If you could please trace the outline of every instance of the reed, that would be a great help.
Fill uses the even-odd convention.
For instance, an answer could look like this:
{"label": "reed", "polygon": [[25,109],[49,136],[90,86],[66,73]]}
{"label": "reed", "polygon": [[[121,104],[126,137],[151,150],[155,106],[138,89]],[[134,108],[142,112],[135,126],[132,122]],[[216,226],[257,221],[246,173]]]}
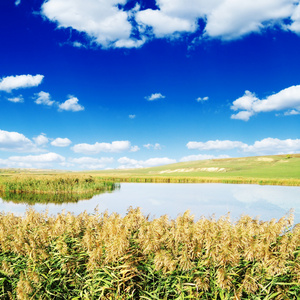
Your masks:
{"label": "reed", "polygon": [[193,216],[188,211],[174,219],[164,216],[153,219],[142,214],[140,209],[129,208],[126,216],[122,217],[118,214],[99,213],[96,209],[94,214],[83,213],[77,216],[70,213],[64,213],[53,216],[28,210],[24,218],[9,214],[0,214],[0,299],[273,299],[296,299],[300,293],[300,226],[292,226],[293,217],[291,213],[277,221],[273,220],[263,222],[245,215],[233,224],[228,215],[219,219],[205,218],[195,221]]}
{"label": "reed", "polygon": [[99,178],[104,181],[121,182],[126,182],[149,183],[213,183],[236,184],[251,184],[268,185],[291,186],[300,186],[300,179],[292,179],[294,178],[286,179],[276,179],[256,178],[234,177],[230,178],[230,177],[224,178],[226,177],[215,178],[217,177],[199,177],[177,176],[172,177],[164,176],[131,176],[121,175],[123,176],[113,175],[107,176],[99,175],[98,179]]}
{"label": "reed", "polygon": [[0,176],[0,191],[7,193],[13,193],[17,194],[22,193],[51,194],[63,194],[70,193],[79,194],[102,191],[111,190],[116,186],[116,184],[108,181],[104,181],[99,178],[86,175],[39,175],[35,176],[31,175],[16,175],[12,176]]}

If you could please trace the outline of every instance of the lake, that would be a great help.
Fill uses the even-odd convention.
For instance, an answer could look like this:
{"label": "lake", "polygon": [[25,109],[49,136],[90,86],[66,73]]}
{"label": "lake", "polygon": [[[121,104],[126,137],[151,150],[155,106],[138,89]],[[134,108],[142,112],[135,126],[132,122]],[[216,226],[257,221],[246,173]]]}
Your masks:
{"label": "lake", "polygon": [[231,220],[235,221],[243,214],[247,214],[253,217],[257,217],[262,220],[278,219],[285,215],[290,209],[294,208],[295,223],[300,223],[300,187],[270,186],[250,185],[242,184],[238,185],[234,184],[192,184],[136,183],[122,183],[120,188],[110,193],[105,193],[96,195],[89,200],[81,200],[76,203],[52,204],[54,203],[29,205],[0,199],[0,211],[6,213],[10,212],[19,215],[24,215],[27,208],[31,207],[38,211],[43,211],[48,210],[50,214],[55,214],[69,211],[75,214],[79,214],[84,211],[92,214],[97,206],[100,212],[107,210],[109,213],[116,212],[124,216],[129,207],[141,207],[143,213],[152,217],[157,217],[166,214],[173,218],[189,209],[197,220],[202,216],[209,217],[213,215],[217,218],[230,212]]}

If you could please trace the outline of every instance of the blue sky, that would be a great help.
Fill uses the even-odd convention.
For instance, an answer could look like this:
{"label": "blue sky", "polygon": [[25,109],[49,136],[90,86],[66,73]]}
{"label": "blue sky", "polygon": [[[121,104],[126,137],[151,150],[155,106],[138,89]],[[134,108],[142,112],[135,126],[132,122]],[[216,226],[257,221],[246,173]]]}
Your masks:
{"label": "blue sky", "polygon": [[294,0],[189,0],[154,0],[150,1],[122,0],[8,0],[0,2],[0,168],[47,168],[79,170],[117,168],[148,167],[176,162],[211,158],[236,157],[300,152],[300,3]]}

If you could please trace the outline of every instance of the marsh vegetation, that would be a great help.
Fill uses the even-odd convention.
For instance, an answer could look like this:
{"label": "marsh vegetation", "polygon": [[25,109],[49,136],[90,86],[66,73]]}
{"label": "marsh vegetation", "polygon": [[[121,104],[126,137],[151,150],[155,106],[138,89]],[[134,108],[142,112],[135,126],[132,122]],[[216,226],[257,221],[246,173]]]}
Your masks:
{"label": "marsh vegetation", "polygon": [[29,199],[35,198],[35,201],[40,198],[42,203],[49,195],[53,195],[53,200],[61,203],[65,200],[72,199],[72,195],[78,198],[85,199],[85,197],[91,198],[91,195],[106,191],[112,191],[118,184],[103,180],[99,178],[87,175],[69,175],[65,174],[63,175],[36,175],[38,176],[27,175],[0,176],[0,190],[1,196],[5,199],[11,198],[16,200],[18,194],[28,194]]}
{"label": "marsh vegetation", "polygon": [[117,214],[97,213],[91,214],[83,213],[77,216],[68,213],[55,216],[28,210],[24,218],[8,214],[0,214],[0,299],[259,299],[296,299],[300,292],[300,226],[292,227],[292,214],[277,221],[262,222],[245,215],[233,224],[226,216],[217,220],[210,218],[203,218],[197,221],[187,212],[175,219],[169,219],[167,215],[153,219],[143,215],[139,208],[135,209],[130,208],[124,218]]}

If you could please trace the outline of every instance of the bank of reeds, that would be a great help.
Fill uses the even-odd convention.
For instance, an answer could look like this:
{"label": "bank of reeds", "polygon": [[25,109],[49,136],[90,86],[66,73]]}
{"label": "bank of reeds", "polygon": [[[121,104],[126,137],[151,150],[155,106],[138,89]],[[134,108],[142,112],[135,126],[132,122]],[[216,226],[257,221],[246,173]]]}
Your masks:
{"label": "bank of reeds", "polygon": [[214,183],[237,184],[251,184],[268,185],[291,186],[300,186],[300,179],[295,178],[287,179],[276,179],[254,178],[234,177],[230,178],[230,177],[226,178],[210,177],[187,177],[175,176],[171,177],[163,176],[129,176],[123,175],[125,176],[101,176],[100,178],[105,181],[120,182],[129,182],[152,183]]}
{"label": "bank of reeds", "polygon": [[47,194],[63,194],[70,193],[79,194],[102,191],[111,190],[115,187],[116,184],[108,181],[105,181],[99,178],[86,175],[40,175],[36,176],[26,175],[14,176],[0,176],[0,191],[6,193],[13,193],[17,194],[24,193]]}
{"label": "bank of reeds", "polygon": [[154,219],[144,216],[139,209],[130,208],[126,216],[122,217],[115,213],[110,215],[106,213],[89,215],[85,213],[75,216],[69,213],[52,216],[28,210],[25,217],[19,217],[9,214],[0,214],[0,299],[296,299],[300,294],[300,227],[291,228],[292,216],[290,215],[277,221],[262,222],[244,215],[235,223],[230,222],[228,216],[217,220],[203,218],[197,221],[187,212],[175,219],[169,219],[167,215]]}

